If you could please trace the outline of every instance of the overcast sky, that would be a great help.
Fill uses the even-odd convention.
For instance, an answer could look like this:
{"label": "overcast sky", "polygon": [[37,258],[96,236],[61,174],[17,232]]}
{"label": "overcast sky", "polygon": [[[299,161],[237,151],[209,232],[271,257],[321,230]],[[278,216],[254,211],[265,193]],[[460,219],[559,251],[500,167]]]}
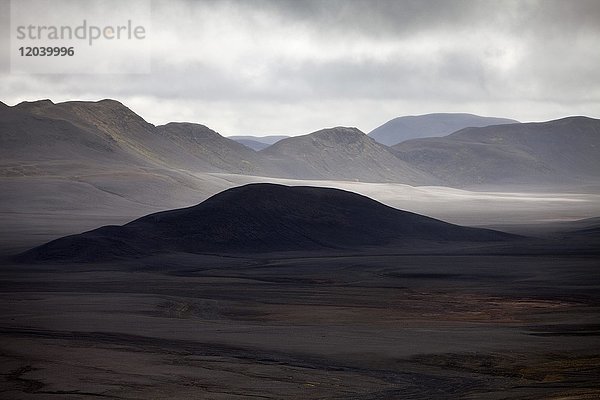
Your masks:
{"label": "overcast sky", "polygon": [[26,100],[49,98],[54,101],[117,99],[155,125],[177,120],[203,123],[225,135],[244,134],[304,134],[328,126],[355,126],[367,132],[396,116],[441,112],[468,112],[482,115],[514,118],[523,121],[548,120],[570,115],[600,116],[600,0],[528,1],[432,1],[322,0],[169,1],[152,1],[152,22],[148,37],[152,49],[151,74],[45,75],[12,74],[4,67],[0,77],[0,100],[10,105]]}

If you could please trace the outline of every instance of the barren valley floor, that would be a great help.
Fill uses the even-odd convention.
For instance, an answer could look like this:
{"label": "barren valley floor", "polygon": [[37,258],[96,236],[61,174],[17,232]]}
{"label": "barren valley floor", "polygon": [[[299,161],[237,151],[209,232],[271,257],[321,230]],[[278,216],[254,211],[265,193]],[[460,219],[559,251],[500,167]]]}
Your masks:
{"label": "barren valley floor", "polygon": [[[600,397],[600,274],[596,245],[557,255],[553,247],[539,242],[533,253],[503,251],[501,255],[434,254],[393,255],[359,254],[342,256],[306,254],[235,257],[172,255],[119,263],[19,265],[0,259],[0,399],[233,399],[237,398],[306,399],[594,399]],[[559,221],[598,216],[597,194],[569,194],[537,195],[469,192],[398,185],[347,183],[343,188],[364,193],[394,206],[446,219],[467,225],[476,220],[485,227],[505,224],[517,233],[537,232],[539,223],[554,219]],[[46,200],[30,207],[28,201],[37,197],[16,197],[1,215],[0,256],[22,251],[58,237],[112,223],[120,224],[165,207],[136,205],[138,214],[109,202],[104,209],[83,197],[81,204],[93,212],[64,211]],[[6,196],[20,192],[15,190],[2,193]],[[569,230],[587,227],[575,224]]]}
{"label": "barren valley floor", "polygon": [[76,265],[5,265],[0,272],[0,331],[1,399],[109,398],[120,399],[232,399],[236,398],[357,399],[591,399],[600,397],[600,275],[596,256],[364,255],[349,256],[271,257],[248,258],[174,255],[124,263]]}

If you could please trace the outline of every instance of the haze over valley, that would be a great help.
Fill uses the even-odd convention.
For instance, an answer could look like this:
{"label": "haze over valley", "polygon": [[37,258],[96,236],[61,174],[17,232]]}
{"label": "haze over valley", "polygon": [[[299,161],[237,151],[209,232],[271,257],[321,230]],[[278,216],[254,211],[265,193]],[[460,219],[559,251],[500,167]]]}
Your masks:
{"label": "haze over valley", "polygon": [[[109,223],[123,223],[151,212],[193,205],[227,188],[254,182],[265,182],[336,187],[361,193],[392,206],[461,224],[493,227],[499,224],[523,226],[595,217],[599,214],[597,188],[600,180],[598,120],[582,117],[573,117],[545,123],[522,123],[463,129],[446,137],[410,140],[390,147],[380,144],[355,128],[329,128],[305,135],[281,139],[260,151],[253,150],[197,123],[171,123],[154,127],[118,101],[52,103],[45,100],[3,107],[0,115],[2,164],[2,219],[6,227],[4,247],[29,246],[13,230],[33,229],[41,242],[101,225],[102,217]],[[49,229],[48,221],[63,218],[66,226]]]}

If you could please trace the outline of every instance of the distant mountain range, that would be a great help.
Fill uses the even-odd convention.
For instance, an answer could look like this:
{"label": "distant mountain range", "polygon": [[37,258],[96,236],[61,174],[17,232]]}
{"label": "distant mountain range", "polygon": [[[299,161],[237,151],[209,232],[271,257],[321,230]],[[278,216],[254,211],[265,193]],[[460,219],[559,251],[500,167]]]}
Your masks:
{"label": "distant mountain range", "polygon": [[6,160],[23,161],[63,161],[93,163],[101,167],[114,168],[115,163],[129,166],[183,168],[193,171],[214,171],[238,173],[258,171],[263,172],[257,162],[256,153],[233,141],[225,138],[203,125],[183,123],[173,123],[157,127],[147,122],[119,102],[112,100],[104,100],[97,102],[68,102],[55,104],[47,100],[29,103],[21,103],[3,112],[0,121],[2,132],[0,139],[2,159]]}
{"label": "distant mountain range", "polygon": [[55,104],[46,100],[3,108],[0,117],[0,127],[3,133],[0,139],[0,154],[5,162],[2,174],[17,175],[59,173],[64,164],[70,164],[69,174],[79,174],[113,170],[118,167],[130,169],[153,168],[183,170],[194,172],[217,172],[303,179],[313,178],[370,181],[389,181],[405,183],[433,183],[434,179],[416,170],[397,158],[390,149],[377,143],[355,128],[326,129],[309,135],[284,139],[261,152],[257,152],[202,125],[189,123],[171,123],[160,126],[151,125],[118,101],[104,100],[97,102],[68,102]]}
{"label": "distant mountain range", "polygon": [[[413,185],[442,185],[460,187],[482,184],[600,184],[600,121],[592,118],[574,117],[540,123],[505,123],[510,120],[501,119],[502,125],[463,129],[444,137],[414,139],[389,147],[374,140],[375,131],[368,135],[355,128],[339,127],[320,130],[307,135],[278,139],[273,137],[261,139],[277,142],[260,151],[255,151],[200,124],[176,123],[154,126],[117,101],[82,102],[76,101],[55,104],[48,100],[21,103],[12,107],[0,104],[0,176],[27,179],[37,177],[66,179],[93,186],[109,193],[146,193],[137,199],[155,204],[164,192],[181,194],[184,199],[186,191],[203,191],[203,184],[194,173],[227,173],[284,178],[406,183]],[[442,126],[450,129],[451,123],[490,123],[498,120],[463,114],[436,114],[422,117],[406,117],[411,121],[418,119],[421,129],[419,134],[430,133]],[[435,122],[427,126],[427,119]]]}
{"label": "distant mountain range", "polygon": [[207,253],[262,253],[288,251],[356,250],[367,247],[412,245],[416,243],[465,242],[481,243],[511,241],[519,237],[495,231],[457,226],[427,217],[389,207],[361,195],[336,189],[309,187],[292,187],[270,184],[251,184],[224,191],[193,207],[156,213],[138,219],[122,226],[107,226],[84,233],[60,238],[24,253],[20,259],[28,261],[102,261],[118,258],[141,257],[159,253],[183,252],[200,254]]}
{"label": "distant mountain range", "polygon": [[276,135],[271,136],[265,136],[261,137],[257,136],[229,136],[228,138],[244,145],[254,150],[259,151],[264,149],[277,142],[281,140],[289,137],[290,136]]}
{"label": "distant mountain range", "polygon": [[504,118],[488,117],[484,117],[476,115],[463,113],[435,113],[415,116],[405,116],[394,118],[370,132],[368,135],[383,145],[391,146],[410,139],[430,137],[438,137],[445,136],[464,128],[471,127],[480,127],[505,124],[518,123],[518,121]]}
{"label": "distant mountain range", "polygon": [[436,177],[449,186],[460,186],[482,184],[576,184],[588,182],[598,182],[600,177],[600,120],[584,117],[569,117],[563,119],[540,123],[529,123],[500,125],[477,128],[467,128],[442,138],[431,138],[410,140],[393,146],[397,156],[409,164]]}

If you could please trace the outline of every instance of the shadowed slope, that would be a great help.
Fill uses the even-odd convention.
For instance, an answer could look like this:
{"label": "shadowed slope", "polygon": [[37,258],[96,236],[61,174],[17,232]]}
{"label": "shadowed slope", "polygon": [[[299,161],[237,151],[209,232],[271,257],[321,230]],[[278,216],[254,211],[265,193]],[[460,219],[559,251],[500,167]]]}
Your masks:
{"label": "shadowed slope", "polygon": [[514,236],[495,231],[462,227],[412,213],[391,208],[361,195],[336,189],[309,187],[293,187],[271,184],[251,184],[224,191],[193,207],[151,214],[122,226],[107,226],[88,232],[58,239],[24,253],[22,257],[28,260],[80,260],[91,261],[122,257],[143,256],[161,252],[218,253],[246,253],[335,249],[353,249],[361,247],[411,243],[418,241],[441,242],[483,242],[510,239]]}
{"label": "shadowed slope", "polygon": [[156,127],[158,132],[175,143],[179,151],[189,154],[197,158],[199,163],[205,163],[204,171],[227,171],[233,173],[256,175],[263,174],[269,175],[269,169],[254,150],[248,148],[242,144],[222,136],[204,125],[191,123],[172,123]]}
{"label": "shadowed slope", "polygon": [[279,135],[266,136],[262,137],[258,136],[242,135],[244,136],[229,136],[228,138],[244,145],[256,151],[260,151],[283,139],[289,138],[289,136]]}
{"label": "shadowed slope", "polygon": [[232,139],[239,143],[247,147],[256,151],[259,151],[264,149],[270,146],[270,144],[265,143],[250,139]]}

